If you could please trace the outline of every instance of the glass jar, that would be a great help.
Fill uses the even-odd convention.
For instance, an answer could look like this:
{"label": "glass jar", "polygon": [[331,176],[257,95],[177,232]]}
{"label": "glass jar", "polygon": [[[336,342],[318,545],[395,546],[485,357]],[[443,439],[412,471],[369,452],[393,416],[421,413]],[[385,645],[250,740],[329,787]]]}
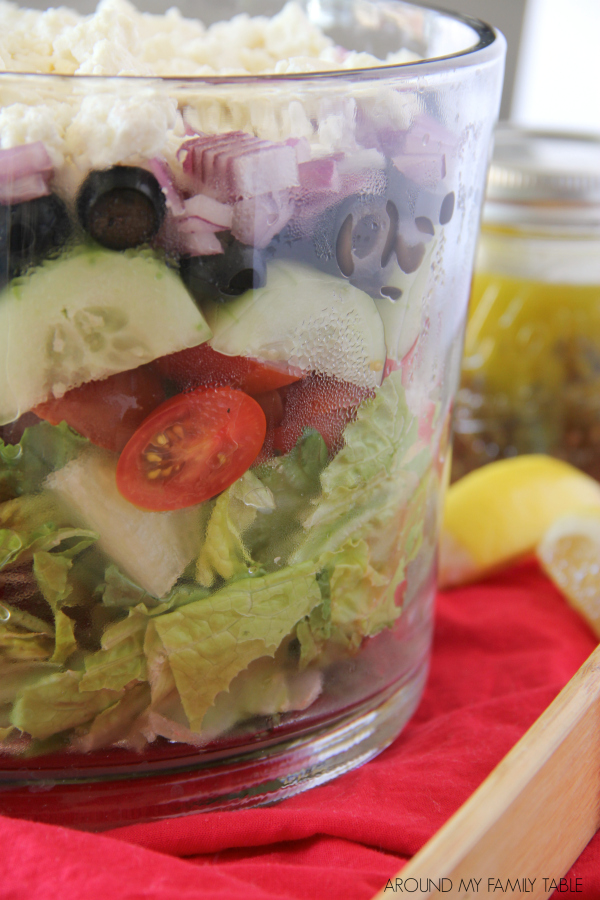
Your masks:
{"label": "glass jar", "polygon": [[[0,195],[3,289],[0,295],[1,401],[0,808],[5,814],[96,829],[203,809],[223,809],[272,802],[338,775],[370,758],[393,740],[416,707],[425,681],[430,650],[439,508],[490,137],[501,91],[505,40],[481,23],[396,2],[310,2],[288,8],[270,24],[238,19],[232,36],[218,29],[208,35],[220,55],[249,33],[248,48],[221,74],[206,74],[201,29],[170,12],[166,20],[138,19],[113,0],[98,20],[70,21],[45,74],[0,73]],[[128,44],[117,76],[105,71],[112,57],[98,35],[103,30]],[[177,52],[176,71],[147,74],[147,56],[164,58],[170,41]],[[268,29],[285,61],[262,72]],[[36,34],[37,24],[14,16],[5,34]],[[316,65],[299,46],[308,28],[307,44],[324,50]],[[131,54],[142,45],[145,53],[141,75]],[[311,32],[311,20],[332,39]],[[380,63],[353,51],[376,52]]]}
{"label": "glass jar", "polygon": [[461,385],[455,408],[453,478],[490,461],[523,453],[547,453],[565,460],[600,479],[600,141],[596,137],[522,130],[503,123],[497,130],[473,282]]}

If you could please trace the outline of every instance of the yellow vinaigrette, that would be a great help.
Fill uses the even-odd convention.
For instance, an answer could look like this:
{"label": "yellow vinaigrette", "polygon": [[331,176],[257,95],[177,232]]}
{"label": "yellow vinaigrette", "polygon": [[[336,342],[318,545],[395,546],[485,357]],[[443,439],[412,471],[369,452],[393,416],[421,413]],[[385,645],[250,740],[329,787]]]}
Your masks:
{"label": "yellow vinaigrette", "polygon": [[480,391],[503,393],[511,405],[530,396],[532,388],[542,388],[553,394],[572,383],[596,382],[600,387],[600,285],[549,283],[482,271],[474,275],[469,318],[466,334],[463,367],[463,383],[476,385]]}

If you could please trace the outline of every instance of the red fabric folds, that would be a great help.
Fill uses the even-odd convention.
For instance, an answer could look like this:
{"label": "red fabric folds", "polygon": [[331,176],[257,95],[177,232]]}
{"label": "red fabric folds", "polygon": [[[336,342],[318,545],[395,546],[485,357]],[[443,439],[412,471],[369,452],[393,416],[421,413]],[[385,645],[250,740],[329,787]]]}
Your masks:
{"label": "red fabric folds", "polygon": [[[206,813],[144,825],[123,827],[98,835],[0,817],[0,844],[3,848],[0,898],[14,900],[59,896],[64,900],[93,900],[147,898],[154,900],[217,900],[234,897],[261,900],[369,900],[434,833],[468,797],[548,705],[596,646],[595,637],[533,564],[514,568],[487,582],[442,594],[438,597],[436,634],[430,679],[418,711],[397,741],[374,761],[330,783],[269,808],[222,813]],[[600,898],[600,838],[598,834],[575,864],[557,897]],[[550,873],[514,871],[513,878],[542,878]],[[487,897],[508,895],[482,884],[479,893]]]}

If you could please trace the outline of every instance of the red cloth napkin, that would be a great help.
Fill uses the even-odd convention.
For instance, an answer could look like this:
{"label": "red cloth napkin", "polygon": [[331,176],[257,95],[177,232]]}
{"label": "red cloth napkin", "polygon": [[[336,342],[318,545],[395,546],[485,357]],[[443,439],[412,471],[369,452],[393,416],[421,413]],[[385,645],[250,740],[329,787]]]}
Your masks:
{"label": "red cloth napkin", "polygon": [[[99,835],[0,817],[0,899],[7,900],[59,897],[63,900],[133,900],[139,898],[154,900],[213,900],[236,897],[257,900],[370,900],[468,797],[559,692],[595,647],[595,637],[533,564],[514,568],[488,582],[439,595],[431,677],[418,712],[395,743],[369,764],[330,783],[268,808],[196,815],[144,825],[124,827]],[[567,876],[557,897],[600,898],[600,834],[593,839]],[[482,882],[479,893],[486,897],[516,895],[510,890],[491,890]],[[513,878],[545,878],[550,873],[514,871]]]}

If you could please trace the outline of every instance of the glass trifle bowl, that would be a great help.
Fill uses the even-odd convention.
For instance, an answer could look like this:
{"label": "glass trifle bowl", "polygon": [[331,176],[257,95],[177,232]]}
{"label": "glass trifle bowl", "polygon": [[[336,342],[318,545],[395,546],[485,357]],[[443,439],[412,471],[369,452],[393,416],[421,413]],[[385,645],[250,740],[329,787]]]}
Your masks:
{"label": "glass trifle bowl", "polygon": [[[269,803],[321,783],[371,758],[394,739],[416,707],[425,681],[431,642],[439,513],[445,480],[451,406],[458,379],[464,323],[491,136],[501,91],[505,44],[501,35],[477,21],[392,1],[225,4],[218,12],[245,14],[209,27],[171,10],[163,16],[138,12],[124,0],[106,0],[88,17],[63,9],[38,12],[2,5],[0,96],[0,557],[0,812],[94,829],[164,816]],[[210,23],[215,5],[196,3],[190,13]]]}

